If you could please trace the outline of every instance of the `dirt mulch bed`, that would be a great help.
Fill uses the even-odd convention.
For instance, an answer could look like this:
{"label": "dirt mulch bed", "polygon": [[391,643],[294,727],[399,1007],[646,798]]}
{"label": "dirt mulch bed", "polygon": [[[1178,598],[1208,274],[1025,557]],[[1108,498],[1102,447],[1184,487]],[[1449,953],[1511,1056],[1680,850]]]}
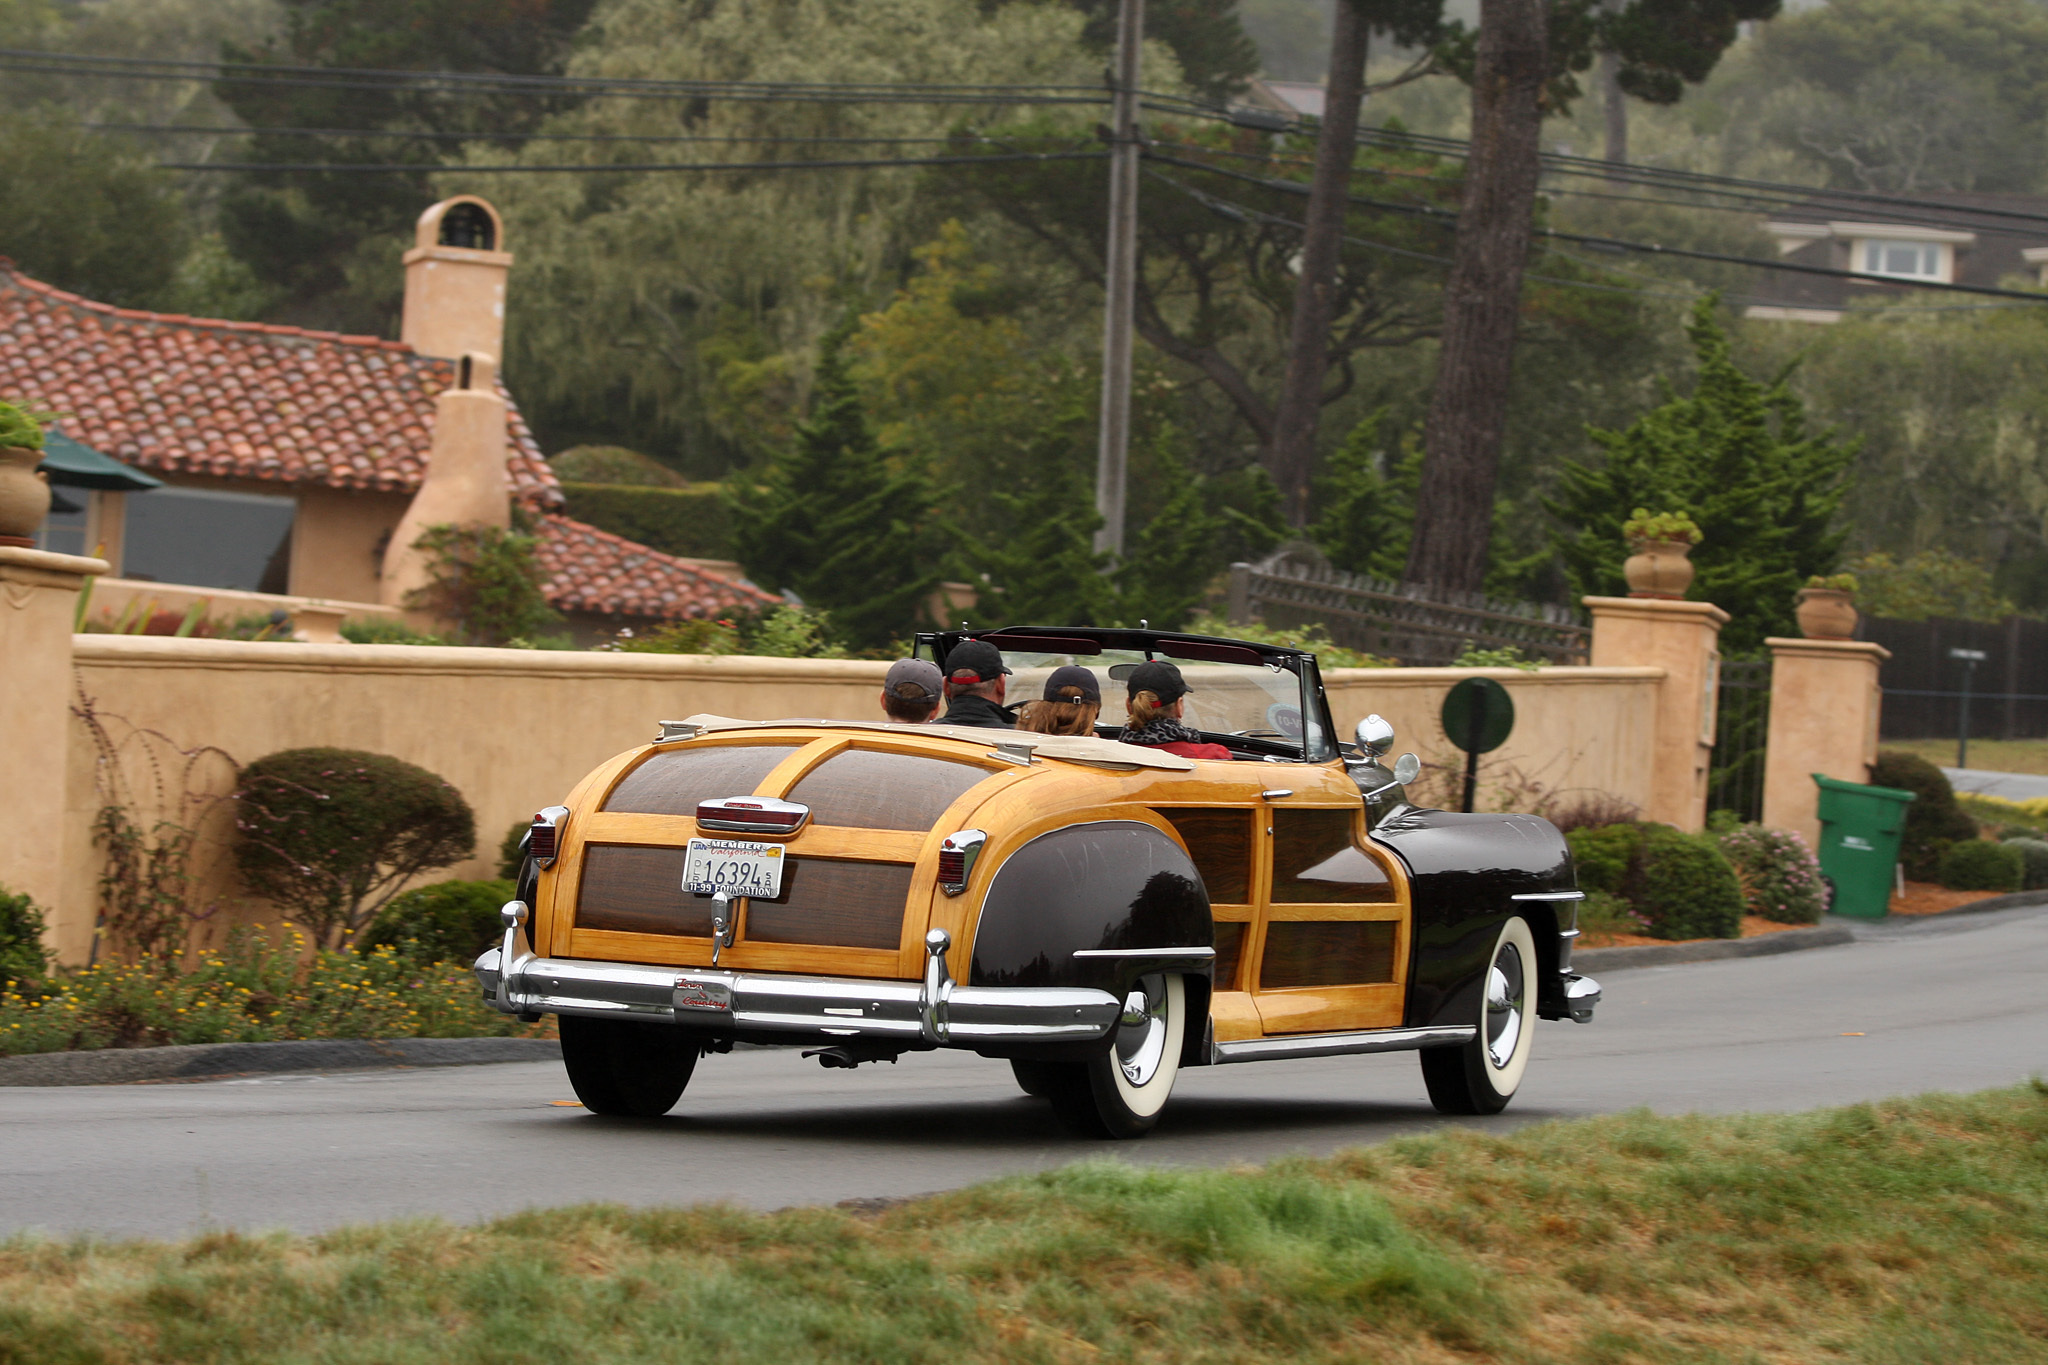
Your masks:
{"label": "dirt mulch bed", "polygon": [[1889,904],[1889,912],[1894,915],[1921,916],[1945,913],[1969,904],[2008,893],[1993,891],[1961,891],[1945,889],[1936,884],[1908,881],[1903,895],[1894,895]]}
{"label": "dirt mulch bed", "polygon": [[[1642,935],[1622,933],[1597,933],[1588,930],[1577,942],[1577,947],[1590,948],[1624,947],[1666,945],[1676,942],[1702,942],[1710,940],[1669,940]],[[1743,918],[1741,937],[1748,938],[1813,926],[1781,923],[1758,916],[1748,915]]]}

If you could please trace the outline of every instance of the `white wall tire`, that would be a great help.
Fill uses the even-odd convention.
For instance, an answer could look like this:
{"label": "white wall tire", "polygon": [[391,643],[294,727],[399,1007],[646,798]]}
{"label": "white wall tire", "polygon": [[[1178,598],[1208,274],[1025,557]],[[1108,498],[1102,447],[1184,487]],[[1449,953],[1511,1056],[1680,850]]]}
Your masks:
{"label": "white wall tire", "polygon": [[1483,976],[1477,1035],[1465,1045],[1423,1050],[1421,1064],[1430,1099],[1438,1111],[1449,1114],[1489,1114],[1503,1111],[1521,1086],[1533,1049],[1538,961],[1533,933],[1524,919],[1511,916],[1501,928]]}
{"label": "white wall tire", "polygon": [[1127,999],[1125,1012],[1106,1051],[1085,1064],[1062,1068],[1047,1096],[1064,1124],[1081,1135],[1119,1139],[1141,1137],[1155,1127],[1176,1082],[1186,1030],[1186,989],[1179,974],[1154,974],[1142,977]]}

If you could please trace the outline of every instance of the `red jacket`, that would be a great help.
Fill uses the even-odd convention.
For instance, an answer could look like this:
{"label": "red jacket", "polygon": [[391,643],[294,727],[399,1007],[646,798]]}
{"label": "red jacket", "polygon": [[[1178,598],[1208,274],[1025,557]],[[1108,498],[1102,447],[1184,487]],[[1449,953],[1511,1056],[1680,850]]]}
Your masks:
{"label": "red jacket", "polygon": [[1202,760],[1233,761],[1235,756],[1227,747],[1219,744],[1187,742],[1173,742],[1155,746],[1166,752],[1191,759]]}

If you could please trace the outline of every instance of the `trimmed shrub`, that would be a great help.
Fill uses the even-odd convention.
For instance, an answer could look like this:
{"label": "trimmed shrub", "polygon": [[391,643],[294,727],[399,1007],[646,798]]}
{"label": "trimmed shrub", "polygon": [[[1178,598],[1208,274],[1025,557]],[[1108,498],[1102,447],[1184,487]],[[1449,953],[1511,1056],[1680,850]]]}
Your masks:
{"label": "trimmed shrub", "polygon": [[309,748],[277,752],[251,764],[241,773],[237,790],[237,864],[248,890],[272,901],[309,929],[320,946],[340,946],[415,876],[469,857],[475,845],[475,816],[453,786],[425,769],[387,755],[331,748]]}
{"label": "trimmed shrub", "polygon": [[1734,868],[1709,836],[1692,836],[1660,823],[1639,822],[1573,830],[1566,836],[1573,853],[1580,889],[1619,896],[1643,923],[1643,932],[1657,938],[1678,939],[1739,936],[1744,905],[1743,890]]}
{"label": "trimmed shrub", "polygon": [[421,962],[470,962],[487,947],[498,942],[502,934],[501,907],[515,895],[513,880],[449,881],[412,889],[393,898],[355,941],[356,950],[365,955],[385,946]]}
{"label": "trimmed shrub", "polygon": [[1938,767],[1920,756],[1900,751],[1883,751],[1872,768],[1871,784],[1913,791],[1917,797],[1906,809],[1900,856],[1908,878],[1921,881],[1937,880],[1944,851],[1951,843],[1978,839],[1977,822],[1959,808],[1952,787]]}
{"label": "trimmed shrub", "polygon": [[676,487],[687,486],[688,482],[681,474],[653,457],[625,447],[597,445],[581,445],[556,453],[549,462],[559,480],[589,484]]}
{"label": "trimmed shrub", "polygon": [[1798,833],[1747,823],[1718,837],[1719,847],[1734,867],[1742,888],[1747,912],[1782,923],[1818,924],[1827,907],[1828,895],[1815,855]]}
{"label": "trimmed shrub", "polygon": [[660,551],[687,558],[732,559],[732,542],[722,502],[723,485],[708,483],[676,488],[568,481],[561,484],[567,516]]}
{"label": "trimmed shrub", "polygon": [[1609,892],[1594,890],[1588,892],[1578,911],[1577,924],[1581,931],[1589,935],[1618,934],[1641,935],[1647,932],[1648,924],[1623,898]]}
{"label": "trimmed shrub", "polygon": [[1575,827],[1565,833],[1573,856],[1578,886],[1583,891],[1619,894],[1639,842],[1639,828],[1632,820],[1604,825]]}
{"label": "trimmed shrub", "polygon": [[1742,887],[1730,862],[1709,839],[1688,835],[1667,826],[1649,824],[1622,894],[1647,922],[1650,936],[1667,939],[1718,938],[1740,937],[1743,906]]}
{"label": "trimmed shrub", "polygon": [[525,859],[524,843],[532,826],[531,819],[516,821],[508,830],[499,847],[497,876],[508,883],[517,881]]}
{"label": "trimmed shrub", "polygon": [[2048,840],[2030,836],[2006,838],[2005,846],[2019,849],[2023,860],[2023,872],[2022,889],[2029,890],[2048,888]]}
{"label": "trimmed shrub", "polygon": [[1941,885],[1952,890],[2016,891],[2022,888],[2026,870],[2026,859],[2022,850],[2009,843],[2000,843],[1980,839],[1955,842],[1942,855],[1939,870]]}
{"label": "trimmed shrub", "polygon": [[27,895],[10,893],[0,887],[0,987],[14,987],[43,981],[49,970],[52,959],[42,944],[46,923],[42,912]]}

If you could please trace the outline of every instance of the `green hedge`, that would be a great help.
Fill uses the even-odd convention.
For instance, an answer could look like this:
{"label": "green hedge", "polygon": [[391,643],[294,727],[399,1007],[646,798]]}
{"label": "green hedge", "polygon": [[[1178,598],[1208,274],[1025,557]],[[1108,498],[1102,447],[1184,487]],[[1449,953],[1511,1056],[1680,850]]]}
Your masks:
{"label": "green hedge", "polygon": [[667,553],[690,558],[731,559],[732,546],[722,503],[722,484],[702,483],[680,488],[565,482],[561,486],[567,502],[565,510],[569,517]]}
{"label": "green hedge", "polygon": [[1978,890],[2008,892],[2020,890],[2025,880],[2026,864],[2023,850],[2010,843],[1998,843],[1982,840],[1966,840],[1951,844],[1940,857],[1939,873],[1941,886],[1954,890]]}
{"label": "green hedge", "polygon": [[1742,888],[1732,865],[1711,837],[1689,835],[1663,824],[1635,822],[1571,830],[1567,835],[1581,889],[1615,895],[1644,923],[1644,932],[1653,937],[1675,940],[1740,937],[1744,902]]}

